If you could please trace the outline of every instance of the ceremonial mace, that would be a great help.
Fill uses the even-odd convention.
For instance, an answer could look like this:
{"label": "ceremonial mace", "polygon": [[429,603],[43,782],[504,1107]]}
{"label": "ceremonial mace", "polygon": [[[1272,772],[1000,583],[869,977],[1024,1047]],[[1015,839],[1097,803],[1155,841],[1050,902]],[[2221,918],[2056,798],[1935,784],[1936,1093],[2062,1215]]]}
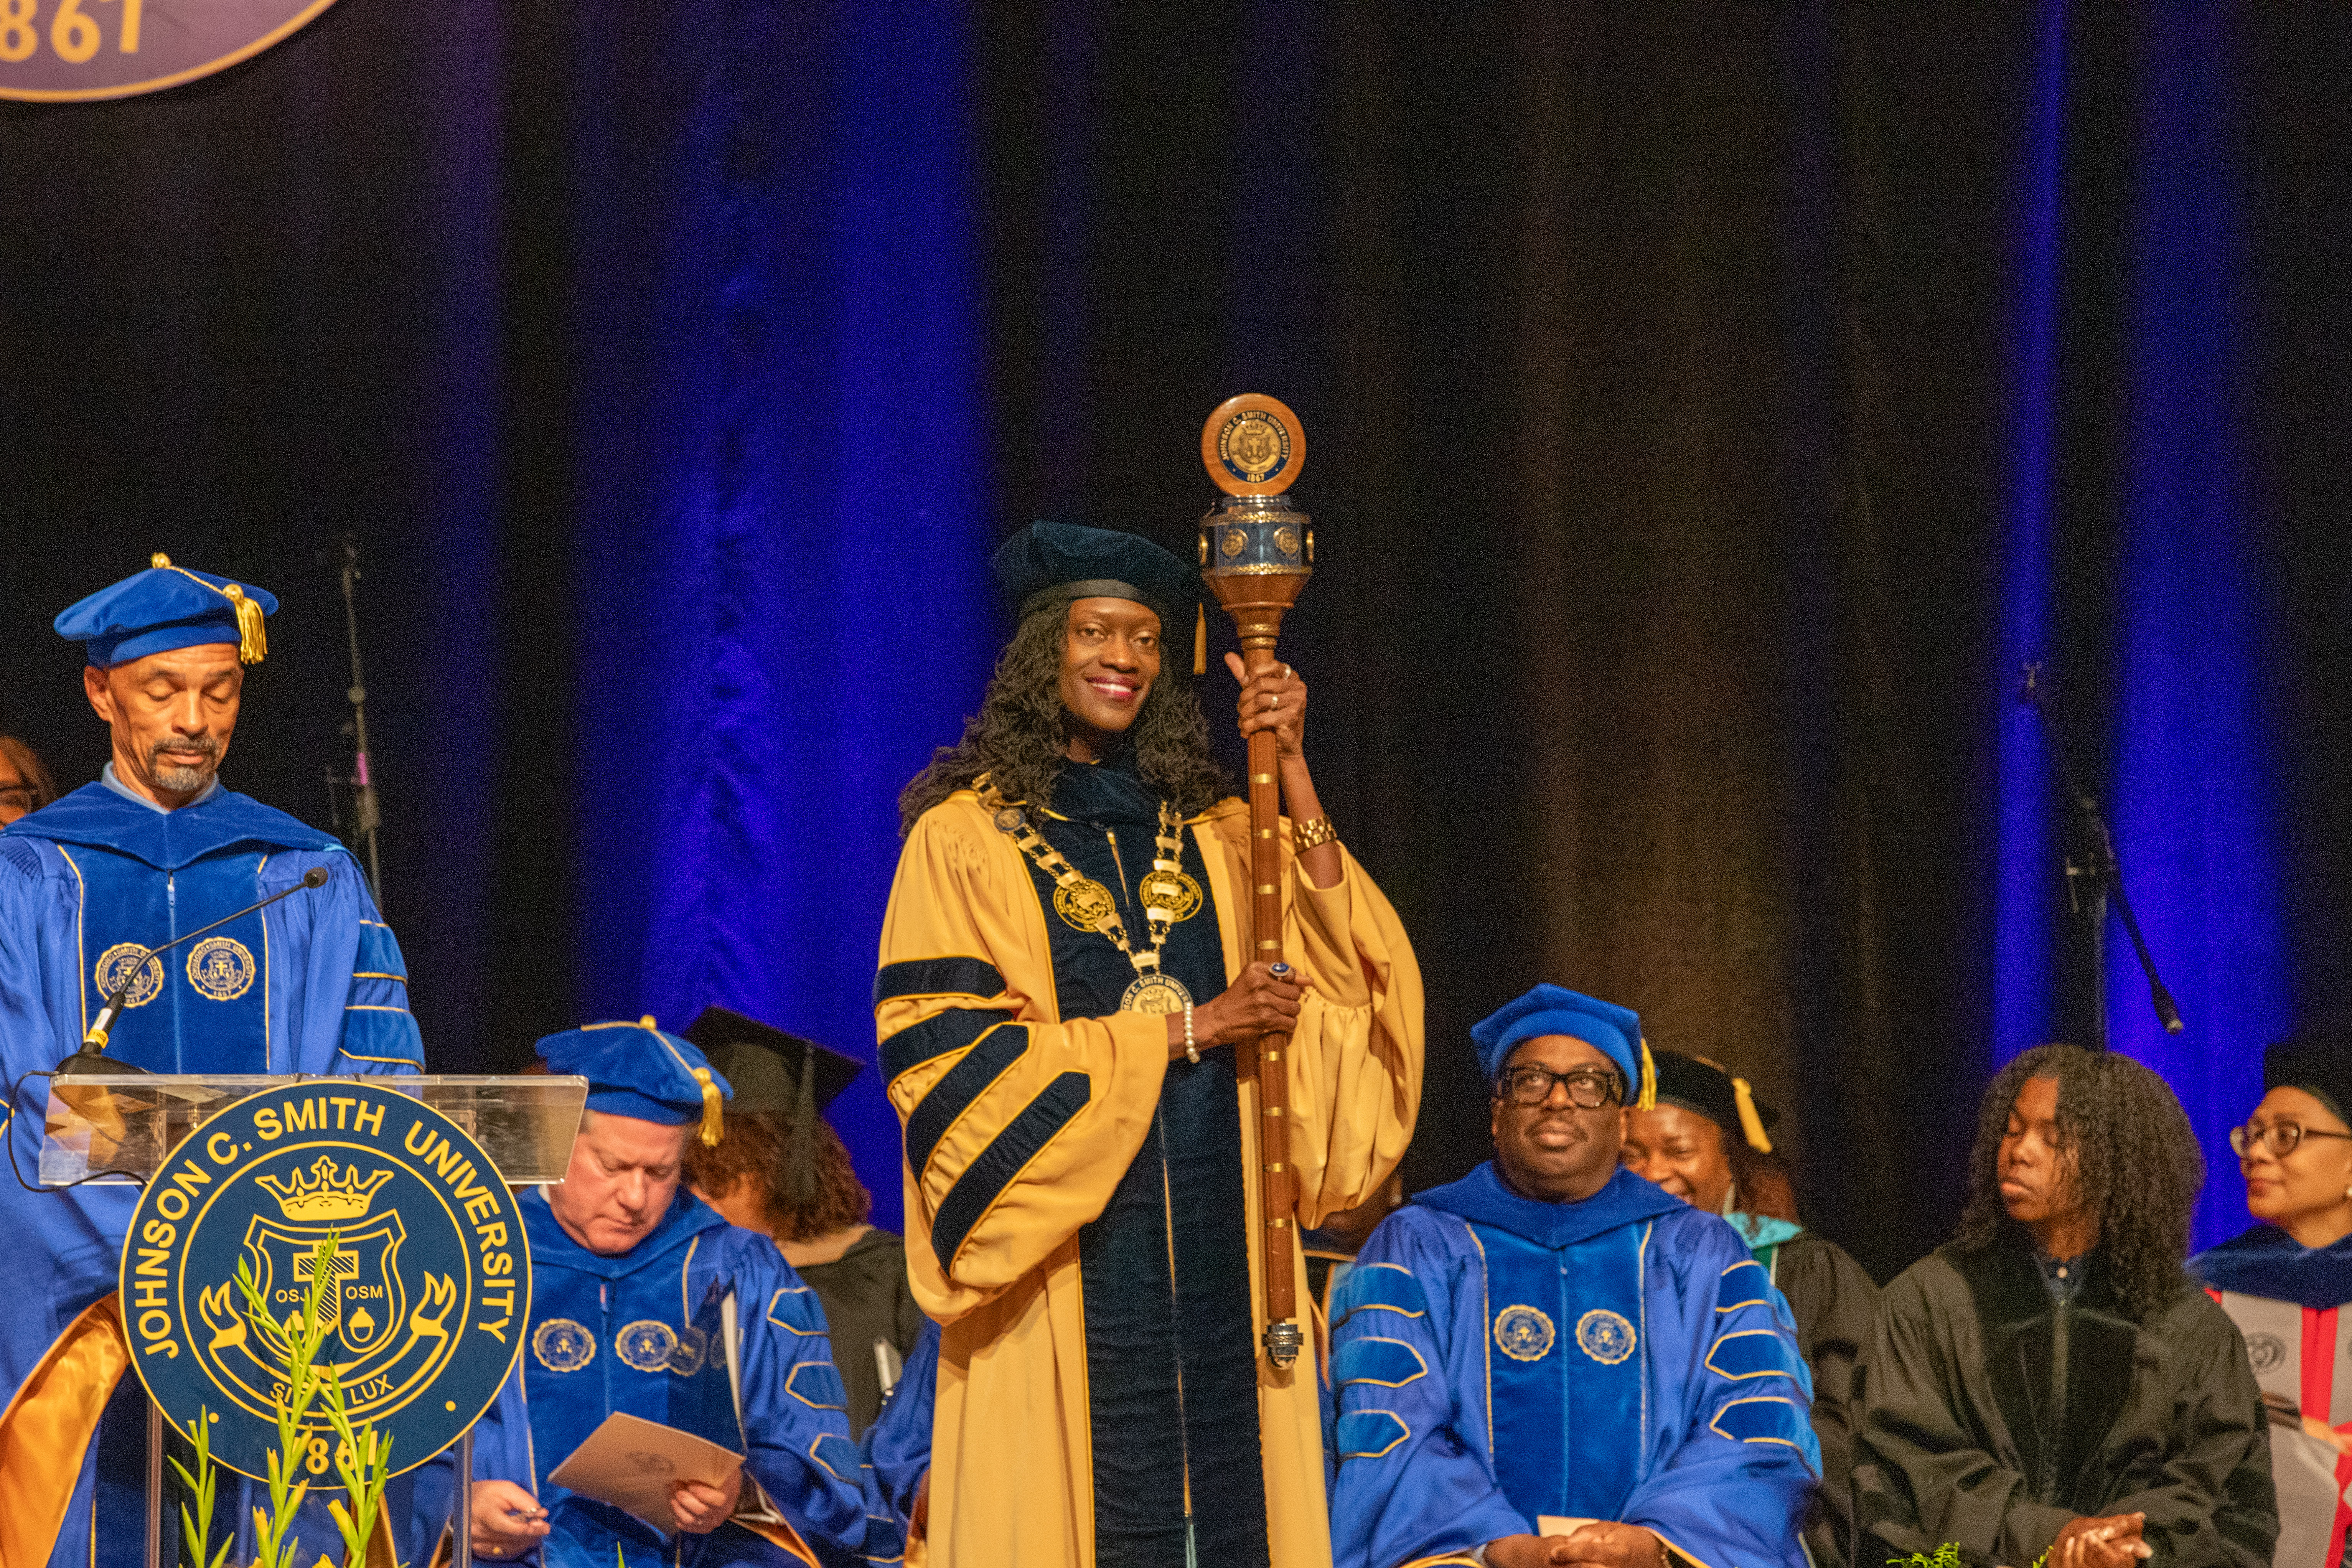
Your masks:
{"label": "ceremonial mace", "polygon": [[[1244,395],[1227,400],[1208,417],[1202,435],[1202,458],[1213,482],[1224,492],[1201,521],[1199,561],[1209,586],[1235,624],[1246,678],[1275,667],[1279,625],[1312,574],[1312,521],[1283,494],[1303,468],[1304,435],[1295,415],[1278,400],[1261,395]],[[1261,1185],[1266,1354],[1276,1369],[1287,1369],[1298,1355],[1303,1338],[1295,1316],[1294,1247],[1295,1173],[1288,1152],[1287,1034],[1269,1032],[1255,1044],[1254,1070],[1261,1106]],[[1279,965],[1283,960],[1276,739],[1272,730],[1261,730],[1248,736],[1247,761],[1252,858],[1254,960]]]}

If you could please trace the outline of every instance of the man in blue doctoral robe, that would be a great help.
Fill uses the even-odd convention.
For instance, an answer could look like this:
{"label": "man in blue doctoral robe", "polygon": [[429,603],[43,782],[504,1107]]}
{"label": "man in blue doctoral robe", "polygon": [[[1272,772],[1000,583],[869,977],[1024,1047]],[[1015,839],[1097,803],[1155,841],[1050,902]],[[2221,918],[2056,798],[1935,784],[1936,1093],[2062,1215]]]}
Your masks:
{"label": "man in blue doctoral robe", "polygon": [[[83,600],[56,618],[59,635],[86,644],[85,693],[112,735],[105,776],[0,830],[0,1066],[9,1085],[5,1150],[26,1180],[37,1166],[49,1081],[35,1077],[77,1049],[114,987],[130,981],[105,1055],[131,1068],[163,1073],[341,1074],[415,1071],[423,1060],[399,947],[378,914],[356,863],[337,839],[221,785],[218,775],[238,714],[245,664],[260,660],[273,597],[262,590],[173,565],[160,553],[151,568]],[[0,1178],[0,1234],[10,1238],[11,1310],[0,1316],[0,1463],[13,1484],[0,1531],[0,1559],[85,1566],[141,1562],[143,1486],[146,1398],[124,1370],[112,1298],[123,1234],[139,1190],[127,1183],[36,1193]],[[158,956],[141,954],[298,884],[315,868],[326,881]],[[92,1512],[116,1522],[92,1542]],[[221,1516],[247,1518],[232,1493]],[[108,1409],[93,1442],[89,1416]]]}
{"label": "man in blue doctoral robe", "polygon": [[1496,1568],[1587,1563],[1615,1568],[1802,1568],[1799,1530],[1819,1471],[1818,1447],[1808,1420],[1810,1385],[1785,1305],[1735,1231],[1619,1166],[1620,1113],[1632,1085],[1653,1093],[1637,1018],[1629,1010],[1545,984],[1484,1020],[1473,1032],[1494,1091],[1495,1158],[1461,1182],[1423,1193],[1374,1230],[1332,1302],[1337,1478],[1330,1509],[1338,1568],[1475,1563]]}
{"label": "man in blue doctoral robe", "polygon": [[[646,1020],[595,1025],[542,1039],[538,1047],[552,1072],[589,1079],[588,1107],[565,1179],[522,1198],[532,1266],[531,1329],[514,1378],[478,1430],[472,1520],[476,1555],[499,1560],[529,1555],[554,1568],[645,1568],[658,1564],[842,1564],[898,1559],[898,1532],[868,1486],[818,1301],[767,1237],[732,1226],[678,1184],[685,1147],[698,1127],[715,1142],[727,1085],[692,1044]],[[667,1529],[551,1481],[563,1461],[614,1412],[677,1428],[748,1457],[723,1486],[676,1481],[669,1491],[676,1529]]]}

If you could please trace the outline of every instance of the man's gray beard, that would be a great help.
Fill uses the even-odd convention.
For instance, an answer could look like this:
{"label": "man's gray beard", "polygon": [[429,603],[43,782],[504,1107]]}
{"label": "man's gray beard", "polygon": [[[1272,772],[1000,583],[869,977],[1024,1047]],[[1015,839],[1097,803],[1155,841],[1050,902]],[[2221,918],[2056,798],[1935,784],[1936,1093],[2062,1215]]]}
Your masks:
{"label": "man's gray beard", "polygon": [[159,746],[151,752],[150,771],[157,787],[175,793],[193,793],[203,788],[216,771],[218,747],[207,739],[200,755],[191,758],[186,749],[167,752]]}

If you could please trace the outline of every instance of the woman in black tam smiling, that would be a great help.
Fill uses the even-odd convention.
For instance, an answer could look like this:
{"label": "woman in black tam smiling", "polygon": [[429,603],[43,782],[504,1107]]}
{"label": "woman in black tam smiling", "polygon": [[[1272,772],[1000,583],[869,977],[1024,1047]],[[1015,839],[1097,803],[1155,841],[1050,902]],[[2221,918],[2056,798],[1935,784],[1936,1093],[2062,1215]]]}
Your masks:
{"label": "woman in black tam smiling", "polygon": [[1859,1359],[1869,1338],[1879,1291],[1868,1274],[1835,1243],[1792,1220],[1759,1213],[1749,1195],[1764,1157],[1773,1153],[1769,1130],[1778,1115],[1755,1099],[1747,1082],[1706,1059],[1663,1050],[1654,1052],[1657,1081],[1656,1105],[1626,1110],[1621,1159],[1628,1168],[1696,1207],[1721,1215],[1734,1226],[1789,1302],[1801,1353],[1813,1376],[1811,1420],[1822,1449],[1822,1482],[1804,1528],[1805,1545],[1818,1568],[1839,1568],[1850,1531],[1851,1403]]}
{"label": "woman in black tam smiling", "polygon": [[[942,751],[901,798],[908,835],[887,910],[875,993],[882,1071],[905,1127],[909,1268],[918,1301],[942,1324],[929,1510],[930,1537],[947,1562],[1095,1563],[1101,1568],[1286,1568],[1329,1562],[1316,1372],[1310,1362],[1280,1371],[1256,1353],[1260,1270],[1304,1272],[1296,1230],[1373,1196],[1404,1150],[1417,1106],[1422,1051],[1421,977],[1395,914],[1323,816],[1305,756],[1306,684],[1279,664],[1241,686],[1240,731],[1275,734],[1284,804],[1282,969],[1255,961],[1248,809],[1230,794],[1182,668],[1164,658],[1166,630],[1196,631],[1197,576],[1174,556],[1133,535],[1040,522],[1014,536],[993,562],[1020,624],[961,743]],[[1256,1079],[1234,1053],[1271,1030],[1291,1036],[1256,1071],[1286,1075],[1297,1208],[1281,1257],[1260,1247]]]}

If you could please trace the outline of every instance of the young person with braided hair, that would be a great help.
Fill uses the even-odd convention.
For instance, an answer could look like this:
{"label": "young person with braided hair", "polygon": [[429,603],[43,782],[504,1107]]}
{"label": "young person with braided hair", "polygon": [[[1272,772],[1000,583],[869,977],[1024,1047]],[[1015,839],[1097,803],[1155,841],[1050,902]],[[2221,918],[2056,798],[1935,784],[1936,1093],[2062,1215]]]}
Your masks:
{"label": "young person with braided hair", "polygon": [[2269,1562],[2278,1530],[2265,1413],[2239,1330],[2184,1271],[2190,1210],[2203,1167],[2186,1114],[2162,1079],[2129,1058],[2053,1044],[2024,1053],[1995,1078],[1983,1100],[1970,1165],[1970,1199],[1956,1238],[1886,1287],[1864,1366],[1853,1471],[1858,1540],[1849,1560],[1869,1564],[1955,1543],[1969,1564],[2028,1564],[2048,1555],[2049,1568],[2132,1568],[2145,1559],[2186,1568],[2255,1568]]}

